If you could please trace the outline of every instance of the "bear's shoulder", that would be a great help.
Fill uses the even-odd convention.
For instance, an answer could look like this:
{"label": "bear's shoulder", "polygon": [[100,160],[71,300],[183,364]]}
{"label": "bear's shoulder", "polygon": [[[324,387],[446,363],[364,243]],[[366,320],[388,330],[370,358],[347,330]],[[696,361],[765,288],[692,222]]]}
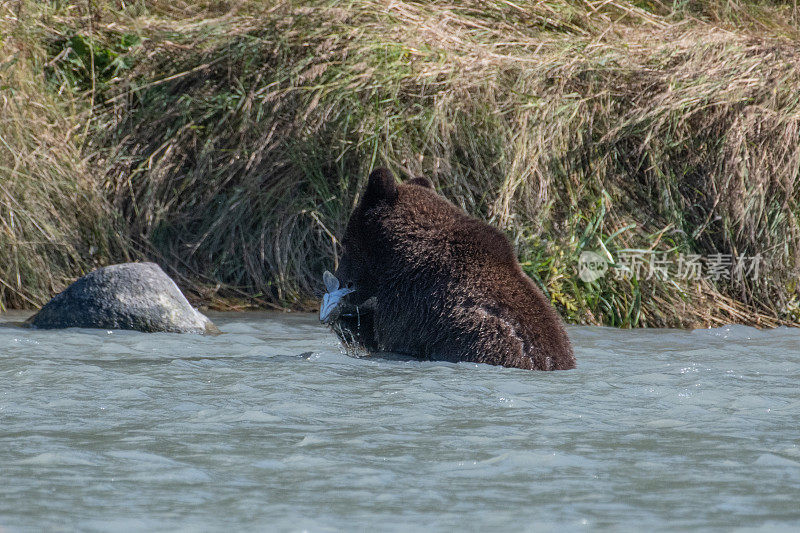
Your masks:
{"label": "bear's shoulder", "polygon": [[438,193],[433,188],[406,182],[398,186],[398,195],[397,202],[393,209],[387,213],[389,229],[411,234],[417,239],[423,235],[440,243],[456,247],[465,260],[472,259],[476,260],[489,258],[512,265],[516,263],[516,257],[512,246],[502,231],[475,217],[469,215],[460,208]]}

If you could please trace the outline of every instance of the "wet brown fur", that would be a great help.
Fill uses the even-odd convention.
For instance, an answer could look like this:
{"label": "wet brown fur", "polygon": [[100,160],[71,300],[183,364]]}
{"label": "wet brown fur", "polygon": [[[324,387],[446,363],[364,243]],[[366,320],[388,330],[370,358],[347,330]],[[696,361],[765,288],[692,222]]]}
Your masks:
{"label": "wet brown fur", "polygon": [[364,195],[350,218],[343,241],[344,253],[336,275],[342,284],[356,289],[347,299],[347,305],[353,307],[367,303],[370,331],[359,331],[358,335],[368,347],[434,360],[467,361],[527,369],[550,370],[575,368],[575,357],[561,319],[539,288],[522,271],[509,242],[500,231],[470,216],[438,194],[426,178],[416,178],[398,186],[388,169],[378,169],[371,174]]}

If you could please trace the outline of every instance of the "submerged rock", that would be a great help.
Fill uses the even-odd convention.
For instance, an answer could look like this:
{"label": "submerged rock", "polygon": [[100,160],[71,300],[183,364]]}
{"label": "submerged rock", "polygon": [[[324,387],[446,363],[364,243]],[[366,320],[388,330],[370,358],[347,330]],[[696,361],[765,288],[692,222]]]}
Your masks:
{"label": "submerged rock", "polygon": [[215,334],[220,332],[210,320],[191,306],[172,279],[156,263],[124,263],[98,269],[79,279],[45,305],[39,312],[28,320],[29,325],[36,328],[53,329],[73,327],[135,330],[146,332],[206,333]]}

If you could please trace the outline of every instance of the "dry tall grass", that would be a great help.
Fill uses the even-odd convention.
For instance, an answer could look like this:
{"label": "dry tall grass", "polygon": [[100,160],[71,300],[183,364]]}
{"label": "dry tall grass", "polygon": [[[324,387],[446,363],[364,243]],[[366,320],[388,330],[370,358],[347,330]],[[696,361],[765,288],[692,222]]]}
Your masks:
{"label": "dry tall grass", "polygon": [[4,4],[0,14],[3,39],[0,43],[0,312],[5,307],[36,307],[73,280],[75,276],[107,263],[110,258],[126,258],[126,238],[118,233],[120,226],[108,200],[98,186],[97,174],[93,177],[82,144],[84,122],[76,119],[76,104],[70,95],[48,91],[43,72],[46,54],[15,19],[18,12],[10,12]]}
{"label": "dry tall grass", "polygon": [[[798,192],[794,187],[800,168],[797,11],[787,3],[715,1],[685,3],[612,1],[376,2],[242,2],[233,6],[150,2],[134,12],[105,6],[91,18],[97,42],[107,44],[127,32],[143,36],[143,44],[129,53],[134,68],[105,83],[88,137],[91,173],[102,171],[104,195],[119,211],[136,253],[156,257],[208,298],[210,287],[285,306],[311,306],[321,270],[333,267],[339,235],[365,176],[376,164],[385,164],[406,175],[429,175],[444,194],[464,208],[506,229],[518,245],[523,263],[572,321],[623,325],[691,325],[740,322],[770,325],[797,319]],[[704,254],[764,255],[767,259],[761,279],[713,283],[655,279],[578,281],[574,269],[580,251],[605,249],[613,258],[628,249]]]}

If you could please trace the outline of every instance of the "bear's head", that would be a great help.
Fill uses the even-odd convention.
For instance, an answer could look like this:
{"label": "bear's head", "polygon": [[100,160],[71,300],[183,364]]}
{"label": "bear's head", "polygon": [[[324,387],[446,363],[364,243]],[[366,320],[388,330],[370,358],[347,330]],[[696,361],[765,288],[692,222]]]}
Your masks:
{"label": "bear's head", "polygon": [[[384,168],[378,168],[370,174],[367,185],[357,206],[351,215],[341,242],[343,253],[337,270],[334,275],[338,283],[336,288],[341,287],[340,293],[345,294],[337,304],[338,312],[342,307],[369,306],[370,300],[377,292],[382,280],[382,264],[393,255],[386,252],[391,243],[393,235],[385,234],[385,225],[380,223],[395,206],[399,196],[398,187],[415,186],[434,190],[433,184],[426,178],[420,177],[411,179],[399,186],[390,171]],[[326,321],[335,319],[338,314],[332,309]]]}
{"label": "bear's head", "polygon": [[342,286],[355,291],[347,297],[348,304],[363,305],[376,291],[379,280],[375,269],[380,262],[381,232],[377,221],[381,214],[393,207],[398,197],[398,188],[394,177],[388,169],[378,168],[370,174],[367,185],[360,201],[350,218],[341,242],[343,254],[335,274]]}

